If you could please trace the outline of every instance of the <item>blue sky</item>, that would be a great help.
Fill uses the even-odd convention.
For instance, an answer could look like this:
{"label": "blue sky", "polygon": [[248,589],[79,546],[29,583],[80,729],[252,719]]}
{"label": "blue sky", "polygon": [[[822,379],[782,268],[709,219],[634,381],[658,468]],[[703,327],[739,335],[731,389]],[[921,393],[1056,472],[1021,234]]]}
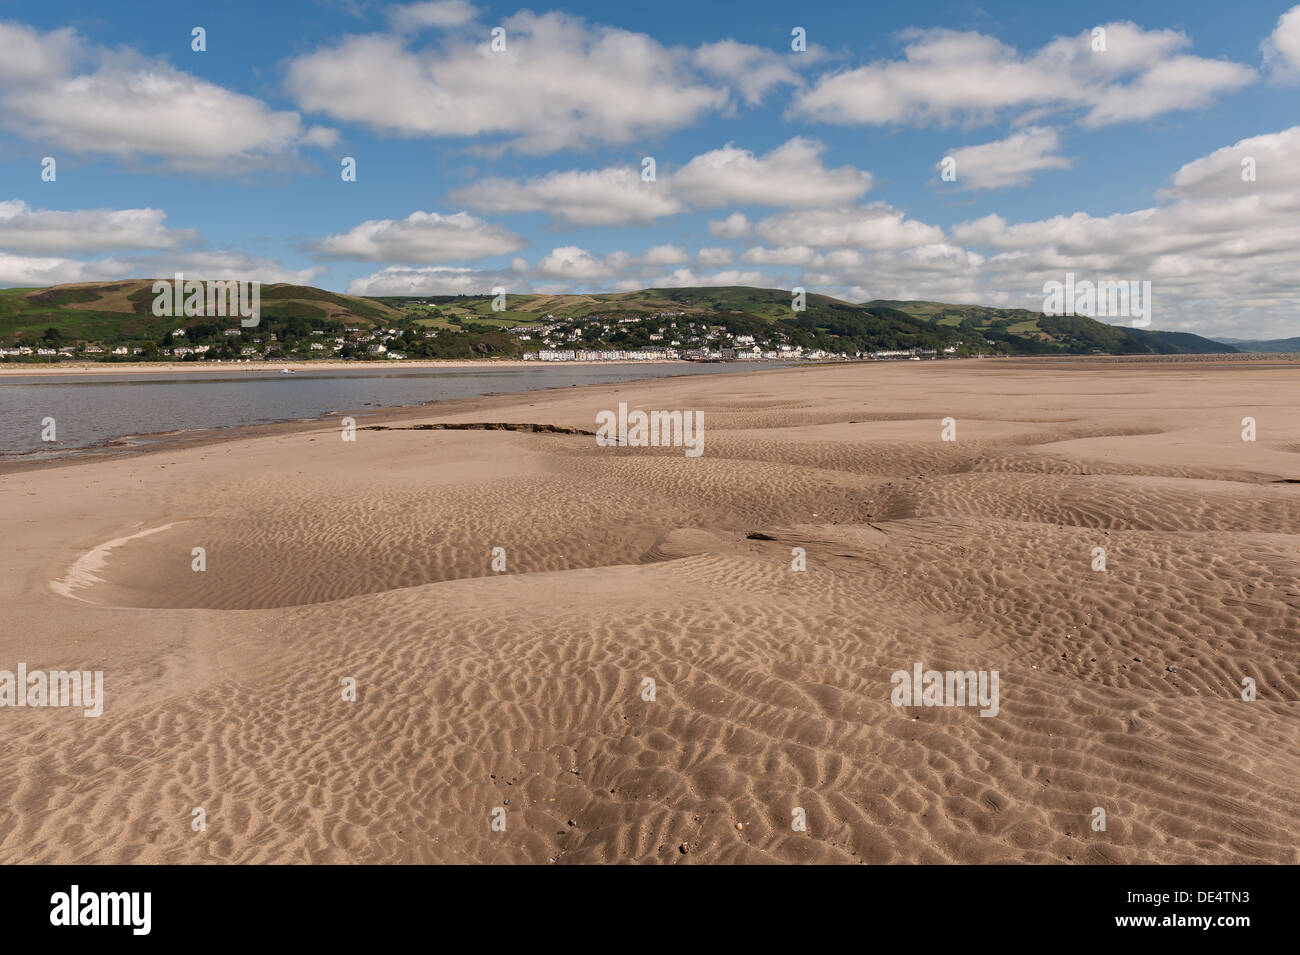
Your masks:
{"label": "blue sky", "polygon": [[[769,2],[509,7],[450,0],[428,3],[0,3],[0,287],[168,274],[298,281],[360,294],[608,290],[670,284],[797,285],[848,299],[921,298],[1039,308],[1043,283],[1072,270],[1082,278],[1152,281],[1156,327],[1253,338],[1300,334],[1300,8],[1286,3],[1094,3],[1085,10],[1038,3],[789,5]],[[356,158],[357,181],[341,180],[341,157]],[[955,158],[956,181],[940,181],[940,160]],[[807,51],[791,50],[792,28],[806,30]],[[206,30],[206,52],[191,50],[193,27]],[[505,50],[490,50],[492,28],[505,28]],[[55,181],[41,179],[43,158],[56,160]],[[642,180],[643,157],[655,159],[655,181]],[[1255,179],[1242,179],[1243,158],[1257,166]]]}

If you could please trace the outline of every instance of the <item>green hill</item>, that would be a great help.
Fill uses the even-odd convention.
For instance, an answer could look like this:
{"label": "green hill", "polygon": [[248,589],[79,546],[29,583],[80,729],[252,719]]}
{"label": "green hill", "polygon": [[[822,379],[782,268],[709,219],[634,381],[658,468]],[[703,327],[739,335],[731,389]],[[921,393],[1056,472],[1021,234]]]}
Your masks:
{"label": "green hill", "polygon": [[137,279],[0,291],[0,345],[92,343],[103,346],[171,343],[169,334],[176,328],[187,328],[186,344],[202,341],[223,345],[208,357],[229,357],[234,346],[264,339],[277,341],[285,355],[308,336],[341,336],[349,329],[397,328],[405,337],[403,348],[413,356],[512,355],[537,348],[539,336],[522,337],[506,330],[546,325],[570,347],[637,348],[656,342],[719,343],[748,335],[765,347],[787,344],[836,354],[917,349],[954,355],[1113,354],[1168,354],[1230,352],[1237,348],[1194,335],[1127,328],[1080,317],[1052,317],[1030,311],[922,301],[878,301],[856,304],[808,293],[803,311],[793,312],[789,290],[742,287],[654,288],[609,294],[509,295],[505,312],[494,311],[492,296],[396,296],[365,298],[288,284],[265,285],[261,291],[262,323],[232,341],[224,332],[238,327],[236,318],[157,317],[152,314],[153,280]]}
{"label": "green hill", "polygon": [[[134,279],[110,282],[69,284],[42,289],[20,288],[0,290],[0,342],[11,344],[26,339],[39,339],[49,327],[57,329],[63,341],[91,341],[105,343],[159,340],[172,329],[216,321],[236,325],[235,321],[224,319],[157,317],[152,313],[154,279]],[[401,313],[375,301],[303,286],[272,284],[260,288],[262,320],[276,324],[298,318],[308,324],[362,324],[369,326],[402,318]]]}
{"label": "green hill", "polygon": [[1219,354],[1239,351],[1235,347],[1190,333],[1168,332],[1113,325],[1082,316],[1050,316],[1028,310],[971,305],[956,305],[924,301],[893,301],[879,300],[866,303],[867,307],[879,306],[890,307],[940,327],[953,328],[1032,353],[1083,354]]}
{"label": "green hill", "polygon": [[1300,336],[1284,339],[1260,340],[1250,340],[1226,338],[1216,339],[1217,342],[1233,346],[1237,351],[1245,353],[1300,353]]}

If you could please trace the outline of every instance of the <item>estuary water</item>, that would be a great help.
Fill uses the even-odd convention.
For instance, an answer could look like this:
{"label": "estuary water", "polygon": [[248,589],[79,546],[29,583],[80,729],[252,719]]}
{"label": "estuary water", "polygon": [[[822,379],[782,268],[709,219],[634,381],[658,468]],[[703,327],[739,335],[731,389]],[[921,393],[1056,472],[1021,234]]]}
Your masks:
{"label": "estuary water", "polygon": [[[123,375],[88,372],[0,378],[0,458],[57,456],[128,437],[145,436],[132,443],[147,443],[150,434],[256,425],[288,420],[317,418],[331,412],[361,412],[447,399],[680,375],[714,374],[755,370],[749,363],[676,363],[628,364],[548,364],[544,366],[413,368],[300,369],[295,374],[281,374],[279,366],[187,373],[151,372]],[[54,418],[57,441],[42,441],[43,420]]]}

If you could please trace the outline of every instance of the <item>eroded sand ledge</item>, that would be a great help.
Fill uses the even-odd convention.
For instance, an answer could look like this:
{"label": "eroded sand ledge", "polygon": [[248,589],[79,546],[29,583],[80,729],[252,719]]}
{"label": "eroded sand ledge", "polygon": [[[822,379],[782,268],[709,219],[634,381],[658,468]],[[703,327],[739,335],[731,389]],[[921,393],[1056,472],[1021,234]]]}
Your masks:
{"label": "eroded sand ledge", "polygon": [[[8,538],[0,556],[4,662],[103,670],[110,705],[97,721],[54,710],[3,710],[0,861],[131,862],[655,861],[996,862],[1300,862],[1300,486],[1275,482],[1300,478],[1300,369],[1240,363],[1063,366],[1005,361],[832,367],[616,384],[486,398],[370,419],[401,430],[360,431],[350,444],[331,425],[1,476]],[[701,459],[666,450],[599,448],[587,434],[508,430],[408,429],[410,425],[512,422],[583,431],[622,400],[632,407],[703,410],[709,443]],[[890,706],[890,673],[919,661],[936,669],[995,668],[1002,674],[1000,712]],[[491,832],[489,812],[508,799],[506,833]],[[1242,417],[1258,419],[1258,442],[1240,441]],[[939,441],[944,416],[957,419],[957,443]],[[507,573],[491,572],[491,549],[506,547]],[[794,806],[806,809],[809,833],[789,829]],[[1255,677],[1260,698],[1241,701],[1241,677]],[[190,831],[193,807],[206,808],[208,831]],[[357,702],[341,701],[341,678],[357,680]],[[207,571],[191,570],[192,547],[206,548]],[[1107,831],[1089,828],[1095,806],[1107,808]],[[790,571],[792,548],[806,551],[808,571]],[[1095,546],[1107,549],[1107,572],[1090,569]],[[640,697],[645,676],[657,682],[655,702]]]}

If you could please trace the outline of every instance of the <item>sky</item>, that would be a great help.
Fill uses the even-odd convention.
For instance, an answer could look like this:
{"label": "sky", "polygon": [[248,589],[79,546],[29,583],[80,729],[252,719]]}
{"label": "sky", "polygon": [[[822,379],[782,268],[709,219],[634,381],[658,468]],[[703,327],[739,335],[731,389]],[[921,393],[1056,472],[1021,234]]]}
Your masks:
{"label": "sky", "polygon": [[875,3],[674,2],[519,7],[452,0],[407,4],[338,0],[261,3],[0,2],[0,287],[169,276],[296,282],[359,295],[624,291],[643,287],[737,285],[806,290],[848,300],[919,299],[1041,309],[1047,281],[1151,281],[1152,328],[1249,339],[1300,336],[1300,5],[1267,2]]}

